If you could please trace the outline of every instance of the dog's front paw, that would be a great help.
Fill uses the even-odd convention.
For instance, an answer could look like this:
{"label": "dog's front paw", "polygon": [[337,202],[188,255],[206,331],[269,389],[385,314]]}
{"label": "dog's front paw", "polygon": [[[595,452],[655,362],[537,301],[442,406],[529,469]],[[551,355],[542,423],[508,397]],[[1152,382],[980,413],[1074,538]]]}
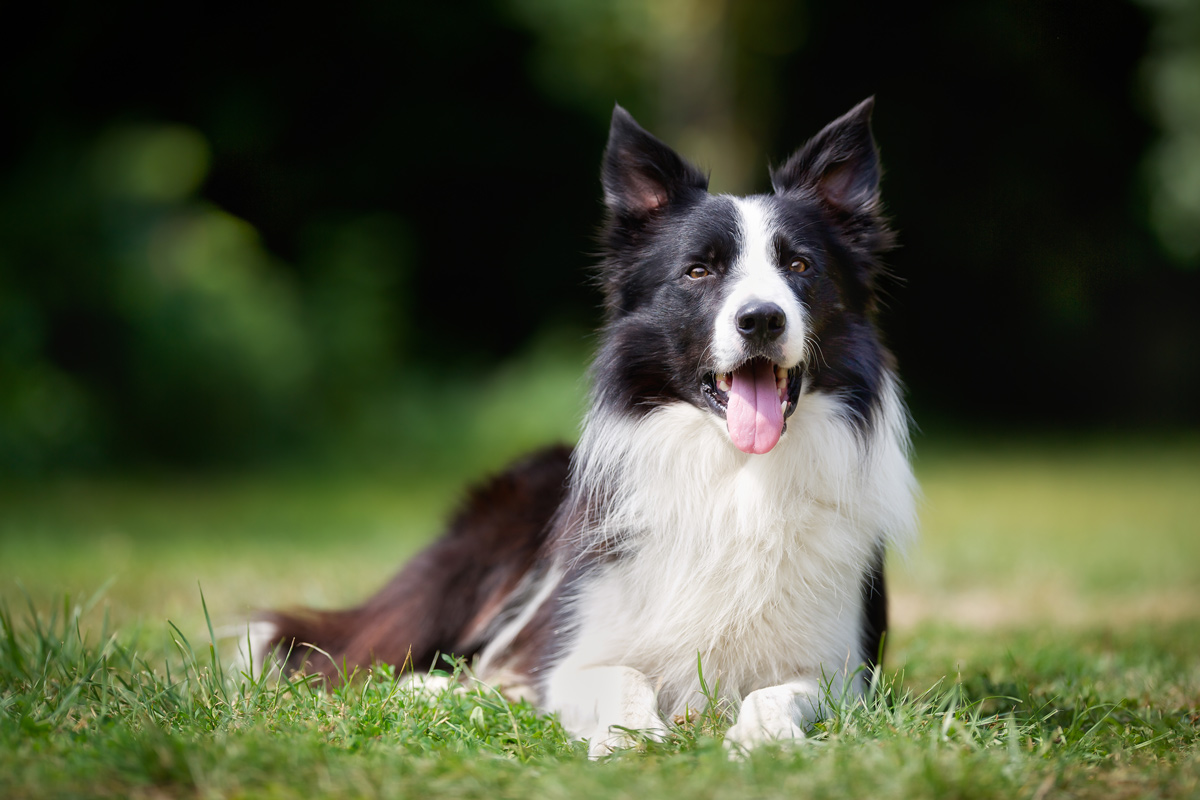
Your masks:
{"label": "dog's front paw", "polygon": [[737,721],[726,733],[725,746],[733,753],[741,753],[768,742],[802,742],[805,738],[805,731],[801,724],[808,723],[810,715],[804,712],[811,706],[806,696],[791,685],[780,685],[757,690],[747,695],[742,704]]}
{"label": "dog's front paw", "polygon": [[589,676],[593,689],[598,689],[595,706],[595,724],[581,737],[589,740],[589,758],[595,759],[608,755],[617,750],[635,746],[641,737],[662,741],[670,734],[669,729],[658,714],[655,689],[646,676],[635,670],[625,667],[607,667],[594,670]]}
{"label": "dog's front paw", "polygon": [[596,760],[618,751],[635,747],[642,738],[658,742],[664,741],[670,734],[670,729],[656,715],[639,720],[626,720],[604,726],[598,726],[594,735],[588,738],[588,759]]}

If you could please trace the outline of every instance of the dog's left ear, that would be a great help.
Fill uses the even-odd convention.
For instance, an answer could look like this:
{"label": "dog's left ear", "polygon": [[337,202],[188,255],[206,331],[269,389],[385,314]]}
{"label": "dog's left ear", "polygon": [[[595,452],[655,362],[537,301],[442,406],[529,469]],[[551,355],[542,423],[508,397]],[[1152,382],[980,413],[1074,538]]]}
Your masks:
{"label": "dog's left ear", "polygon": [[874,101],[873,97],[864,100],[843,116],[828,125],[786,161],[783,166],[771,172],[772,184],[777,194],[812,191],[835,210],[851,214],[872,212],[878,209],[880,169],[876,146],[870,128],[870,119]]}

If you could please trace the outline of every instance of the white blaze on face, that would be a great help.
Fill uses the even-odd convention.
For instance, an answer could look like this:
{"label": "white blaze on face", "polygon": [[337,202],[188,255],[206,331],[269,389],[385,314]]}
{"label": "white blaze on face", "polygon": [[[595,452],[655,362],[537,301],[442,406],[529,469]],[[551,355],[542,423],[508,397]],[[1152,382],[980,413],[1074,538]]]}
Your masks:
{"label": "white blaze on face", "polygon": [[[739,254],[728,276],[727,293],[716,323],[713,350],[718,360],[718,373],[728,375],[728,385],[721,379],[720,388],[727,390],[726,425],[731,442],[745,453],[764,454],[773,449],[781,437],[784,423],[783,411],[786,370],[800,362],[804,348],[804,311],[780,268],[773,244],[774,224],[766,204],[760,199],[732,198],[739,215]],[[750,361],[745,339],[737,330],[737,321],[745,307],[770,303],[779,308],[785,316],[784,330],[777,343],[781,353],[774,364],[759,360]]]}
{"label": "white blaze on face", "polygon": [[740,222],[738,257],[729,273],[727,294],[715,324],[713,347],[719,371],[728,371],[747,359],[745,341],[737,329],[737,317],[740,310],[751,303],[773,303],[783,310],[786,317],[785,330],[778,342],[783,354],[782,367],[792,368],[802,360],[807,326],[803,307],[793,292],[777,260],[772,243],[776,226],[764,198],[732,198]]}

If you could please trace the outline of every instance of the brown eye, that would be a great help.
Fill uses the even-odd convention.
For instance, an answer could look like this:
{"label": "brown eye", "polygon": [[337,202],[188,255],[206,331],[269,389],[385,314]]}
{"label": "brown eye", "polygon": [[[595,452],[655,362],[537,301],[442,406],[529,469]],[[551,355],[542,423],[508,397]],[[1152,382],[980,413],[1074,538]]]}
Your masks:
{"label": "brown eye", "polygon": [[808,261],[802,258],[794,258],[790,263],[788,267],[790,271],[798,274],[802,274],[808,271],[810,267],[810,265]]}
{"label": "brown eye", "polygon": [[687,270],[687,276],[692,279],[700,279],[708,276],[712,273],[705,267],[700,265],[694,265]]}

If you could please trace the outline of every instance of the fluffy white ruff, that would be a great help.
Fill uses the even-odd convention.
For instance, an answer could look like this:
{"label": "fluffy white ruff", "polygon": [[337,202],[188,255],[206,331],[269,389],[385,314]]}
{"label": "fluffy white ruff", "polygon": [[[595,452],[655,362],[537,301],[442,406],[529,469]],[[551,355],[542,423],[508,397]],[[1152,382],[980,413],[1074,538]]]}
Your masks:
{"label": "fluffy white ruff", "polygon": [[[753,691],[777,687],[754,702],[752,715],[730,732],[746,741],[788,737],[819,715],[824,685],[862,691],[862,678],[853,674],[860,661],[863,579],[880,547],[907,541],[915,528],[914,481],[908,464],[907,416],[889,381],[876,420],[865,435],[853,425],[842,402],[828,394],[804,393],[780,443],[766,455],[746,455],[732,446],[720,418],[682,402],[663,407],[638,420],[592,412],[579,446],[576,481],[595,492],[593,508],[603,509],[584,532],[583,550],[621,554],[597,569],[576,594],[569,648],[545,680],[544,706],[560,713],[566,727],[587,738],[607,737],[610,726],[640,727],[661,714],[672,715],[703,706],[696,659],[720,698],[736,706]],[[627,676],[613,698],[596,676],[613,667],[629,668],[657,692],[657,707],[611,718],[626,696],[646,697],[640,678]]]}

